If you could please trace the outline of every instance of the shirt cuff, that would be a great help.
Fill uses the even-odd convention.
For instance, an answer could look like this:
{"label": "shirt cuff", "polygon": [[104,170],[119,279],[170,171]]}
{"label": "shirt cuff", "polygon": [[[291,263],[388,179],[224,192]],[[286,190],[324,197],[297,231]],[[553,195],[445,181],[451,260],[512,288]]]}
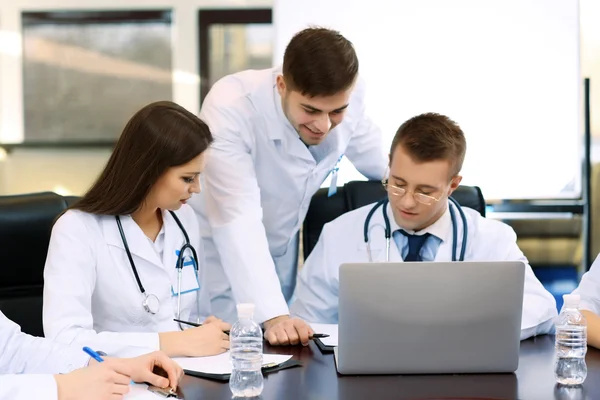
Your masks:
{"label": "shirt cuff", "polygon": [[110,357],[121,357],[127,358],[136,357],[160,350],[160,342],[159,333],[138,333],[136,346],[124,346],[114,353],[108,348],[98,348],[101,350],[106,352]]}
{"label": "shirt cuff", "polygon": [[0,376],[0,399],[23,400],[37,399],[52,400],[58,400],[58,390],[56,381],[53,375],[47,374],[24,374],[20,375],[8,375]]}
{"label": "shirt cuff", "polygon": [[75,347],[66,349],[60,353],[62,355],[57,359],[57,364],[55,369],[57,373],[65,374],[81,368],[85,367],[89,364],[90,356],[86,354],[83,350],[77,350]]}
{"label": "shirt cuff", "polygon": [[272,304],[268,309],[256,312],[256,317],[255,321],[259,322],[262,324],[267,321],[283,315],[290,315],[290,311],[285,301],[280,304]]}
{"label": "shirt cuff", "polygon": [[139,332],[134,332],[118,333],[110,332],[107,336],[99,335],[91,340],[87,340],[82,339],[72,343],[77,346],[77,351],[82,355],[87,355],[81,350],[83,346],[87,346],[96,351],[100,350],[108,354],[109,357],[135,357],[155,351],[160,349],[159,333]]}

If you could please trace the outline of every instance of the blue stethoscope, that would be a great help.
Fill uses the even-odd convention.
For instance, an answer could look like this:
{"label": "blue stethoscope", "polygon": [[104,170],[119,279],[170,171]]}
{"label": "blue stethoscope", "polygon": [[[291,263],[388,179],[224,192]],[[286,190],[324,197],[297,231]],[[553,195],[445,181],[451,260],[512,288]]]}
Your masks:
{"label": "blue stethoscope", "polygon": [[[371,219],[373,215],[379,207],[382,207],[382,212],[385,224],[386,252],[386,261],[389,262],[390,258],[391,225],[387,213],[387,205],[390,200],[386,197],[377,202],[368,213],[364,225],[364,241],[367,247],[369,262],[373,262],[370,245],[369,236],[369,227]],[[466,217],[459,203],[451,197],[449,197],[450,204],[449,208],[453,229],[452,261],[457,261],[456,252],[457,254],[457,245],[458,233],[456,217],[453,209],[453,205],[459,212],[463,226],[463,235],[460,253],[459,261],[464,261],[468,232]]]}
{"label": "blue stethoscope", "polygon": [[[176,266],[178,272],[177,295],[177,319],[181,320],[181,294],[182,272],[184,265],[184,252],[189,249],[192,254],[193,260],[193,266],[195,270],[196,279],[199,280],[198,260],[196,251],[190,243],[188,235],[181,222],[173,211],[169,211],[171,215],[184,235],[185,241],[178,254]],[[157,296],[153,294],[147,294],[143,286],[134,262],[125,236],[119,216],[115,217],[122,241],[138,286],[144,298],[142,304],[145,310],[151,314],[155,314],[159,312],[160,308],[160,302]],[[200,315],[199,302],[196,301],[198,319]],[[180,330],[183,330],[181,323],[179,323]]]}

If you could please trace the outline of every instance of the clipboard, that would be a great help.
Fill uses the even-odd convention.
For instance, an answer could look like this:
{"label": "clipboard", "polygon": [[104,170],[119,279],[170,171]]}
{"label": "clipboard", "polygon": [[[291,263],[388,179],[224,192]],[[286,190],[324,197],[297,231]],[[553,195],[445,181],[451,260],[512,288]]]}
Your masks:
{"label": "clipboard", "polygon": [[326,354],[333,353],[336,346],[326,345],[320,339],[316,338],[318,339],[313,339],[313,341],[317,346],[320,350],[321,352]]}
{"label": "clipboard", "polygon": [[327,354],[333,353],[338,344],[338,325],[336,324],[314,323],[310,323],[312,329],[316,332],[321,332],[325,334],[329,335],[329,337],[323,339],[319,338],[314,338],[313,341],[315,343],[322,353]]}
{"label": "clipboard", "polygon": [[[273,365],[269,364],[263,365],[262,370],[264,375],[285,369],[293,368],[302,366],[302,362],[298,360],[290,359],[282,363]],[[231,373],[221,374],[208,373],[184,369],[184,374],[191,376],[224,382],[228,382],[230,378]]]}
{"label": "clipboard", "polygon": [[[154,386],[146,381],[147,390],[163,398],[176,399],[183,399],[182,394],[179,390],[180,389],[174,390],[170,387],[162,388]],[[154,366],[153,373],[157,375],[168,379],[168,375],[166,371],[162,367],[158,366]]]}
{"label": "clipboard", "polygon": [[169,387],[170,388],[161,388],[150,385],[149,384],[147,390],[158,395],[159,396],[163,398],[176,399],[180,399],[184,398],[181,395],[181,394]]}

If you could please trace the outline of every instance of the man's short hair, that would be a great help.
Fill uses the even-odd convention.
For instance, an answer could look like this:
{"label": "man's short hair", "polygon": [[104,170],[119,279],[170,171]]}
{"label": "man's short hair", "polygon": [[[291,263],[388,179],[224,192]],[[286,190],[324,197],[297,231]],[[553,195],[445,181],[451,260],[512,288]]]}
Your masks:
{"label": "man's short hair", "polygon": [[338,32],[330,29],[315,27],[311,27],[296,33],[289,43],[284,53],[283,70],[283,76],[287,87],[291,90],[299,92],[303,95],[310,97],[335,95],[348,89],[353,85],[358,74],[359,63],[353,44]]}
{"label": "man's short hair", "polygon": [[451,177],[457,175],[462,168],[466,151],[466,140],[463,132],[457,123],[456,123],[448,117],[437,113],[426,113],[413,117],[402,124],[396,133],[393,139],[390,150],[390,157],[393,157],[394,151],[399,145],[417,162],[424,162],[440,160],[446,160],[450,162],[451,168]]}

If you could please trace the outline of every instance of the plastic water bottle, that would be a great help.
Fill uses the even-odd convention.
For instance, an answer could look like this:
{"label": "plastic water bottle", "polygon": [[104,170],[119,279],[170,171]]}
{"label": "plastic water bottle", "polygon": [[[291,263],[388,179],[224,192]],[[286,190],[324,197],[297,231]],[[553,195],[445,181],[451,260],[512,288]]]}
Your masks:
{"label": "plastic water bottle", "polygon": [[565,385],[578,385],[583,383],[587,375],[587,367],[585,361],[585,357],[587,350],[587,324],[585,318],[579,310],[580,296],[571,294],[563,296],[564,304],[562,309],[556,321],[556,329],[555,346],[557,358],[555,368],[556,381],[560,384]]}
{"label": "plastic water bottle", "polygon": [[229,386],[234,397],[253,397],[258,396],[262,393],[263,387],[262,363],[263,357],[263,333],[258,323],[253,320],[254,308],[254,304],[246,304],[237,304],[238,320],[232,327],[230,333],[230,356],[232,364],[232,373],[230,377]]}

